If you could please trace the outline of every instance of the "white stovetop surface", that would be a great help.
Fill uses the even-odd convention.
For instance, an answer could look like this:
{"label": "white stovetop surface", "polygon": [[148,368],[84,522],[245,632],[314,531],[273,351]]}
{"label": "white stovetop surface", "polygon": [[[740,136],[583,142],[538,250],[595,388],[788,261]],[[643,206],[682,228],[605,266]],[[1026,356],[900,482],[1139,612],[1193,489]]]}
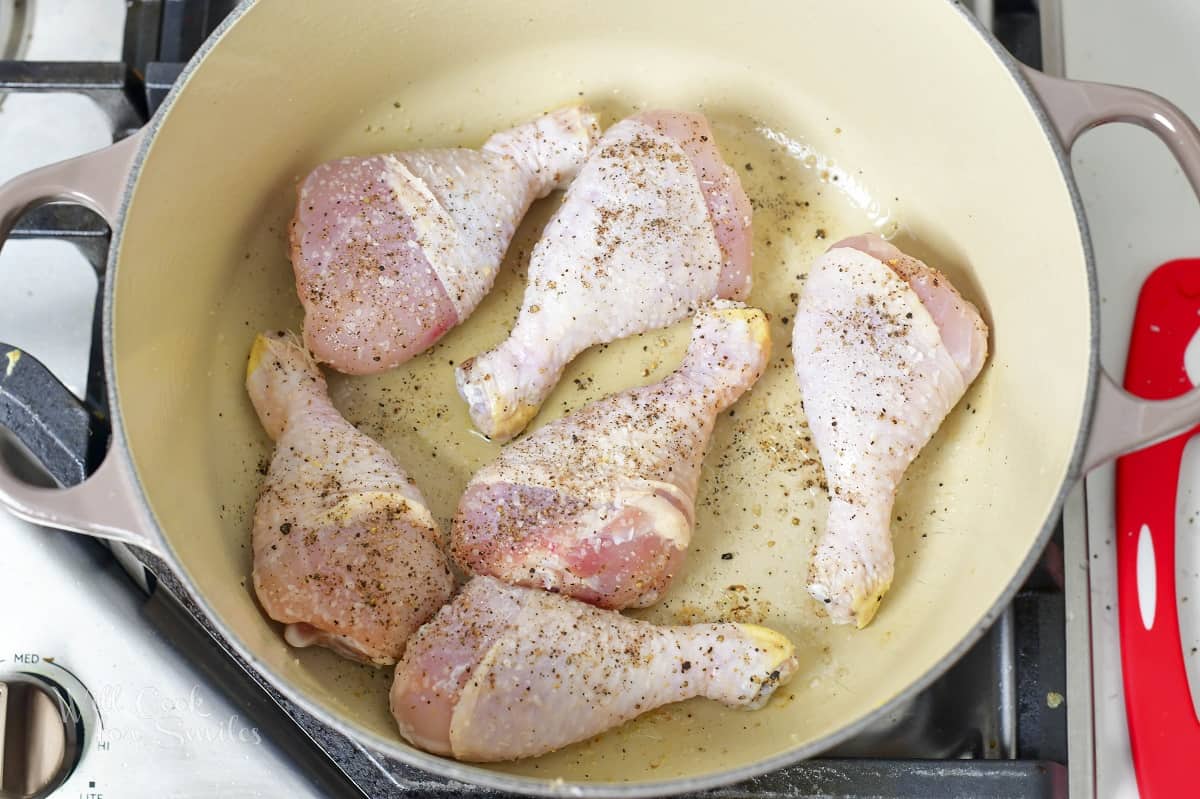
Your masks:
{"label": "white stovetop surface", "polygon": [[[177,653],[138,616],[138,603],[124,574],[93,544],[72,534],[26,525],[0,510],[0,661],[2,671],[21,653],[47,655],[76,672],[99,700],[110,748],[86,753],[77,774],[54,795],[65,797],[155,799],[162,797],[317,797],[293,766],[223,696],[210,688]],[[27,348],[78,391],[84,385],[95,280],[90,267],[71,245],[51,242],[8,242],[0,255],[0,341]],[[0,108],[0,180],[48,162],[76,155],[109,143],[106,118],[89,100],[71,95],[11,95]],[[36,0],[34,31],[27,58],[47,60],[119,60],[125,5],[123,0]]]}
{"label": "white stovetop surface", "polygon": [[[1166,149],[1149,132],[1127,126],[1108,126],[1085,135],[1075,148],[1073,160],[1094,241],[1102,302],[1102,358],[1114,375],[1122,376],[1135,303],[1142,280],[1158,265],[1174,258],[1200,257],[1200,206]],[[1129,85],[1155,91],[1176,103],[1195,120],[1200,120],[1200,4],[1192,0],[1058,0],[1062,4],[1066,76]],[[1113,468],[1105,467],[1088,478],[1088,521],[1092,559],[1092,601],[1097,797],[1136,797],[1124,711],[1116,615],[1113,501]],[[1200,506],[1200,458],[1189,448],[1185,461],[1177,513],[1178,606],[1194,701],[1200,693],[1200,659],[1192,648],[1200,645],[1200,540],[1195,526],[1187,523]]]}

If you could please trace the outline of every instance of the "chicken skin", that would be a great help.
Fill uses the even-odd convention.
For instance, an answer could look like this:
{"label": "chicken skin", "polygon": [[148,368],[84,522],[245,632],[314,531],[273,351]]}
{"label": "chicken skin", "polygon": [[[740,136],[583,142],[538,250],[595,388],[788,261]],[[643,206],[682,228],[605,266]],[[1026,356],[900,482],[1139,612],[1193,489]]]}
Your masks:
{"label": "chicken skin", "polygon": [[804,406],[831,493],[827,525],[815,548],[808,575],[808,591],[825,605],[832,620],[862,627],[870,622],[893,578],[894,558],[890,527],[895,494],[902,475],[979,373],[986,358],[988,330],[976,307],[962,297],[942,274],[872,234],[838,242],[814,263],[797,308],[792,349]]}
{"label": "chicken skin", "polygon": [[389,700],[403,738],[428,751],[469,761],[486,762],[536,756],[591,737],[664,704],[701,696],[738,708],[761,708],[776,688],[788,681],[799,667],[792,644],[776,632],[758,626],[728,623],[661,627],[559,595],[507,584],[490,577],[476,577],[414,637],[397,669]]}
{"label": "chicken skin", "polygon": [[337,160],[317,166],[302,184],[291,230],[291,252],[298,294],[305,311],[304,340],[317,359],[344,373],[369,374],[393,368],[422,352],[470,315],[492,286],[510,240],[532,202],[569,183],[600,136],[596,117],[584,106],[574,106],[547,114],[531,122],[494,135],[478,150],[460,148],[413,151]]}
{"label": "chicken skin", "polygon": [[722,161],[707,120],[699,114],[655,110],[626,119],[609,128],[569,188],[564,201],[532,253],[523,305],[509,337],[495,349],[462,363],[457,370],[458,387],[480,432],[502,442],[518,434],[536,413],[570,361],[588,347],[672,324],[713,298],[742,299],[749,293],[751,278],[750,204],[734,171]]}
{"label": "chicken skin", "polygon": [[355,660],[381,665],[395,664],[411,634],[450,598],[454,583],[446,559],[439,546],[439,530],[423,498],[392,455],[345,421],[329,400],[324,378],[305,348],[291,334],[271,333],[257,336],[247,367],[246,386],[261,423],[277,445],[255,510],[252,535],[254,589],[267,615],[285,626],[285,638],[292,646],[322,645]]}
{"label": "chicken skin", "polygon": [[691,537],[701,464],[718,414],[734,403],[761,376],[770,354],[769,327],[764,313],[732,301],[717,300],[696,315],[689,349],[680,367],[662,382],[605,397],[505,447],[498,458],[475,474],[460,502],[451,533],[451,552],[456,561],[469,572],[496,576],[510,583],[550,589],[606,608],[645,607],[656,602],[680,566]]}

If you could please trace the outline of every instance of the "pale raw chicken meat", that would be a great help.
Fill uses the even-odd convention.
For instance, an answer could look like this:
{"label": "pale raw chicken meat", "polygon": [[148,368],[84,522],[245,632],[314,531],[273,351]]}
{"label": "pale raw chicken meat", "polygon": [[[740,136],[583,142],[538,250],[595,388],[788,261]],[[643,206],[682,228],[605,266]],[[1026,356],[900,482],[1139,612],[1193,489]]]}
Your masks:
{"label": "pale raw chicken meat", "polygon": [[491,288],[511,238],[533,201],[570,182],[600,135],[596,116],[582,105],[549,113],[531,122],[494,135],[478,150],[464,148],[421,150],[342,159],[319,165],[303,182],[291,231],[291,254],[299,297],[305,309],[304,340],[317,359],[344,373],[372,374],[394,367],[421,353],[469,315]]}
{"label": "pale raw chicken meat", "polygon": [[722,161],[707,119],[698,114],[653,110],[625,119],[608,130],[585,164],[532,253],[523,305],[509,337],[498,347],[463,363],[457,370],[458,387],[480,432],[501,442],[519,433],[536,413],[570,361],[588,347],[675,323],[712,298],[743,299],[751,289],[751,208],[736,173]]}
{"label": "pale raw chicken meat", "polygon": [[451,554],[466,571],[498,577],[510,583],[546,588],[608,608],[644,607],[656,602],[680,567],[690,540],[701,465],[717,417],[761,376],[771,351],[766,315],[734,301],[717,300],[696,315],[690,345],[681,366],[661,382],[605,397],[505,447],[497,459],[474,475],[459,504],[451,535]]}
{"label": "pale raw chicken meat", "polygon": [[780,634],[762,627],[735,623],[658,626],[556,594],[510,585],[489,577],[476,577],[414,637],[396,670],[389,702],[403,738],[430,752],[476,762],[511,760],[543,754],[591,737],[660,706],[694,697],[705,697],[735,708],[755,709],[765,704],[774,690],[792,677],[798,666],[792,644]]}
{"label": "pale raw chicken meat", "polygon": [[827,525],[816,546],[808,574],[808,592],[825,604],[832,621],[865,626],[873,617],[893,578],[894,558],[890,526],[896,490],[905,471],[979,373],[986,358],[988,329],[975,306],[963,298],[942,274],[871,233],[837,243],[814,263],[797,309],[793,337],[793,353],[805,411],[823,464],[831,496]]}
{"label": "pale raw chicken meat", "polygon": [[257,337],[247,367],[246,387],[262,424],[277,445],[253,516],[253,586],[266,615],[285,625],[284,638],[294,646],[323,645],[349,658],[378,665],[395,664],[411,634],[450,598],[454,585],[435,522],[420,493],[391,454],[345,421],[329,400],[325,380],[307,351],[292,334],[268,333]]}

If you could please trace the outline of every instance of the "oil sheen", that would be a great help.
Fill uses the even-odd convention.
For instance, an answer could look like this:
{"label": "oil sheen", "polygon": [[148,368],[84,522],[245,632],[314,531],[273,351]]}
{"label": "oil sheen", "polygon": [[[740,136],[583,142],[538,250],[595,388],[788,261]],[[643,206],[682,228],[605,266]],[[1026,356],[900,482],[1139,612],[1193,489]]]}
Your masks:
{"label": "oil sheen", "polygon": [[[824,521],[827,504],[822,469],[803,415],[790,352],[791,317],[812,259],[838,239],[872,229],[890,237],[901,231],[899,199],[872,189],[872,176],[824,154],[811,140],[835,143],[844,132],[831,120],[818,133],[789,129],[786,123],[695,102],[690,107],[710,116],[724,158],[736,168],[754,208],[754,286],[749,301],[769,314],[773,344],[769,368],[755,387],[719,419],[703,469],[694,534],[684,568],[661,603],[634,614],[663,624],[726,620],[769,625],[791,637],[802,656],[802,671],[764,710],[745,714],[699,700],[660,709],[605,735],[542,758],[495,767],[533,776],[622,780],[673,777],[688,767],[673,754],[683,747],[733,758],[739,745],[730,731],[772,724],[780,728],[779,748],[789,747],[785,714],[792,703],[818,703],[846,677],[837,653],[851,631],[831,627],[803,588],[810,548]],[[499,447],[476,432],[455,389],[454,365],[497,344],[508,332],[520,307],[530,251],[563,197],[559,192],[535,204],[512,241],[494,288],[471,317],[428,352],[387,373],[363,378],[329,374],[332,399],[348,420],[392,451],[421,489],[444,532],[471,473],[496,456]],[[262,227],[249,238],[244,263],[219,311],[219,330],[244,332],[244,352],[260,328],[299,327],[301,317],[285,245],[294,192],[267,212]],[[687,341],[689,321],[594,348],[573,361],[529,430],[606,394],[661,379],[679,364]],[[214,405],[241,456],[222,482],[222,517],[240,552],[244,591],[250,592],[249,528],[258,487],[271,445],[255,424],[247,401],[216,393]],[[389,103],[329,147],[323,157],[430,146],[478,146],[491,130],[467,130],[455,119],[415,132],[402,103]],[[313,685],[347,689],[352,712],[369,716],[371,725],[387,731],[386,691],[392,674],[349,663],[324,650],[293,651]],[[897,586],[902,586],[921,540],[903,520],[935,502],[929,492],[902,490],[896,512]],[[612,92],[596,98],[583,91],[580,98],[602,111],[605,125],[647,106]],[[239,342],[226,341],[212,371],[237,379]],[[918,461],[913,474],[922,475],[930,469]],[[495,120],[496,127],[524,120]]]}

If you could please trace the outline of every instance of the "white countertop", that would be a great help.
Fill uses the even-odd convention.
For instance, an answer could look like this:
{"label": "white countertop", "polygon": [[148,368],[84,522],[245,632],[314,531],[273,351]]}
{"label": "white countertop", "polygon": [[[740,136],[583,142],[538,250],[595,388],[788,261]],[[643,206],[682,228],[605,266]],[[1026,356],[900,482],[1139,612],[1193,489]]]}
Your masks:
{"label": "white countertop", "polygon": [[[1148,131],[1114,124],[1083,135],[1073,152],[1073,161],[1094,242],[1102,305],[1102,360],[1117,378],[1123,374],[1134,307],[1142,281],[1159,264],[1180,257],[1200,257],[1200,205],[1166,149]],[[1163,95],[1200,121],[1200,5],[1192,0],[1061,0],[1066,77],[1137,86]],[[1104,798],[1138,796],[1130,763],[1117,635],[1113,503],[1113,470],[1110,465],[1088,477],[1088,514],[1092,559],[1092,601],[1097,795]],[[1185,461],[1178,507],[1178,595],[1200,599],[1200,541],[1183,521],[1194,514],[1200,502],[1200,461],[1190,449]],[[1200,659],[1189,651],[1200,644],[1200,609],[1194,601],[1178,603],[1194,701],[1199,693]]]}

